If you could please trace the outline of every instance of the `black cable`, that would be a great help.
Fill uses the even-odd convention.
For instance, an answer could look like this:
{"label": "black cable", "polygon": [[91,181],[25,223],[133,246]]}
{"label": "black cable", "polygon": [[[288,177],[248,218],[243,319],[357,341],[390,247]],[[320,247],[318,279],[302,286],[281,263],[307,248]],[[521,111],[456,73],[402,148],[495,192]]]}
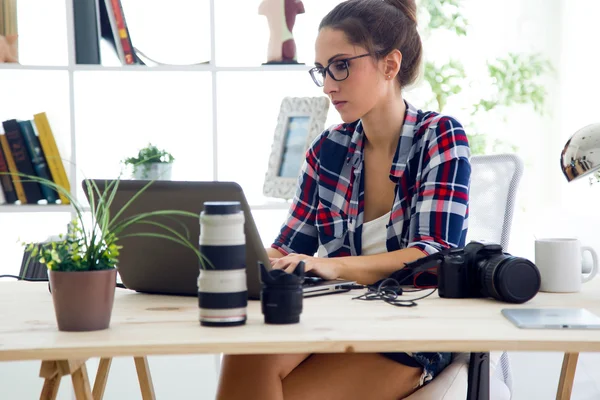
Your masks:
{"label": "black cable", "polygon": [[[5,274],[7,275],[0,275],[0,278],[11,278],[19,280],[27,281],[32,282],[49,282],[48,278],[28,278],[22,277],[15,275],[11,275]],[[125,285],[121,283],[116,283],[116,287],[118,288],[122,288],[126,289]]]}
{"label": "black cable", "polygon": [[[367,301],[380,300],[392,305],[400,307],[412,307],[417,306],[416,300],[421,300],[432,295],[438,288],[433,288],[433,290],[427,294],[423,296],[411,299],[399,299],[398,296],[401,296],[404,292],[409,293],[418,292],[427,289],[420,289],[404,291],[400,285],[400,282],[392,278],[388,278],[381,281],[377,286],[369,284],[367,292],[359,296],[352,298],[354,299]],[[404,281],[407,277],[400,281]]]}
{"label": "black cable", "polygon": [[20,280],[35,282],[44,281],[48,281],[48,278],[34,278],[22,277],[15,275],[10,275],[6,274],[8,275],[0,275],[0,278],[11,278],[15,279]]}

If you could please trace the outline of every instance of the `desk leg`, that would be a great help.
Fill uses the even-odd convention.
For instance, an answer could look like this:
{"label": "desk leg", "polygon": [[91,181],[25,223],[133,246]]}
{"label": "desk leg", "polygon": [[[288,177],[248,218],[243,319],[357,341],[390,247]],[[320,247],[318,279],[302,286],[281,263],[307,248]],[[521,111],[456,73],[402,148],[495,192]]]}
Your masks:
{"label": "desk leg", "polygon": [[135,364],[143,400],[155,400],[155,395],[151,377],[148,362],[147,357],[134,357]]}
{"label": "desk leg", "polygon": [[75,394],[77,400],[93,400],[87,369],[84,361],[74,361],[71,360],[67,361],[59,361],[58,364],[63,373],[67,372],[71,374]]}
{"label": "desk leg", "polygon": [[41,365],[40,372],[39,376],[45,379],[41,394],[40,396],[40,400],[55,400],[57,395],[60,383],[62,376],[58,374],[58,370],[55,361],[43,361]]}
{"label": "desk leg", "polygon": [[43,361],[40,370],[40,377],[44,377],[45,381],[40,398],[42,400],[55,400],[56,398],[61,378],[66,375],[71,375],[77,400],[93,400],[87,373],[85,362],[87,360],[59,360],[55,361]]}
{"label": "desk leg", "polygon": [[556,399],[559,400],[569,400],[571,397],[571,393],[573,385],[579,353],[565,353],[563,360],[562,368],[561,373]]}
{"label": "desk leg", "polygon": [[93,392],[92,390],[94,400],[102,400],[105,390],[109,372],[112,360],[112,358],[101,358],[97,372],[96,377],[94,381]]}

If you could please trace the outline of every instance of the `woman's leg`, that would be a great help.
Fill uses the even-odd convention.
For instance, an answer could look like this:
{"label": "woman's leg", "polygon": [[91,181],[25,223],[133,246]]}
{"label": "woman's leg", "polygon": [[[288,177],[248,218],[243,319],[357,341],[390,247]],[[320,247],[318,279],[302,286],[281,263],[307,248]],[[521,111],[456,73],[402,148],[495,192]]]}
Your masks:
{"label": "woman's leg", "polygon": [[374,399],[383,400],[394,400],[401,399],[413,393],[420,383],[422,368],[409,367],[389,359],[379,354],[367,353],[353,353],[349,354],[314,354],[307,360],[292,371],[283,381],[283,392],[285,400],[309,399],[330,400]]}
{"label": "woman's leg", "polygon": [[248,399],[275,400],[283,400],[282,381],[290,372],[311,355],[309,354],[275,354],[271,355],[224,355],[217,393],[217,399],[222,400]]}

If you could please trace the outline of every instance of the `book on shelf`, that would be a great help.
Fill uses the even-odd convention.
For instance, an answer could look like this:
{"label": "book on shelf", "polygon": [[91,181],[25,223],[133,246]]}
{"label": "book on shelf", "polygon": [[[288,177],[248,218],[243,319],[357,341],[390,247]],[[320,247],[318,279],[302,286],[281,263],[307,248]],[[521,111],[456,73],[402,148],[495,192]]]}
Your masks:
{"label": "book on shelf", "polygon": [[[11,152],[10,147],[5,134],[0,134],[0,145],[2,148],[3,152],[8,168],[9,174],[17,174],[18,172],[16,165]],[[18,202],[21,204],[27,204],[27,200],[23,186],[19,177],[11,176],[11,180],[14,187]]]}
{"label": "book on shelf", "polygon": [[[2,122],[5,134],[16,169],[18,173],[32,176],[36,175],[31,158],[28,153],[22,131],[17,120],[13,119]],[[13,177],[13,180],[20,180],[22,184],[26,199],[26,203],[31,204],[35,204],[44,199],[41,190],[40,183],[20,177]]]}
{"label": "book on shelf", "polygon": [[75,56],[77,64],[101,64],[99,41],[99,17],[97,4],[97,0],[73,0],[74,35],[75,47]]}
{"label": "book on shelf", "polygon": [[0,135],[0,173],[2,173],[0,181],[0,188],[7,204],[38,204],[42,203],[55,204],[70,204],[69,199],[53,187],[19,176],[15,174],[23,174],[37,177],[48,180],[70,192],[70,184],[46,114],[42,112],[34,115],[33,120],[21,120],[13,119],[1,122],[5,132]]}
{"label": "book on shelf", "polygon": [[100,41],[105,40],[111,45],[122,65],[143,64],[136,55],[134,50],[122,5],[120,0],[73,0],[73,10],[76,60],[76,64],[94,64],[101,65],[103,52]]}
{"label": "book on shelf", "polygon": [[[18,121],[29,156],[36,174],[38,177],[52,181],[51,175],[38,138],[35,131],[34,125],[30,119],[25,121]],[[56,203],[58,199],[58,194],[56,190],[50,186],[41,184],[41,190],[44,197],[50,204]]]}
{"label": "book on shelf", "polygon": [[17,7],[17,0],[0,0],[0,36],[4,36],[13,53],[11,56],[14,57],[14,61],[18,61],[18,30]]}
{"label": "book on shelf", "polygon": [[107,40],[114,48],[120,61],[124,65],[132,65],[141,63],[134,50],[134,49],[121,2],[121,0],[99,0],[101,37]]}
{"label": "book on shelf", "polygon": [[6,157],[5,157],[3,148],[2,141],[3,134],[0,134],[0,190],[3,194],[4,200],[4,204],[14,204],[19,200],[17,196],[16,190],[12,181],[11,177],[7,174],[10,172],[9,169]]}
{"label": "book on shelf", "polygon": [[0,34],[5,36],[18,34],[17,4],[17,0],[0,0]]}
{"label": "book on shelf", "polygon": [[[36,130],[38,134],[39,141],[51,175],[52,179],[55,183],[66,191],[70,193],[71,189],[68,177],[66,173],[62,159],[55,140],[53,132],[45,112],[34,114],[34,122]],[[62,193],[58,191],[58,194],[62,204],[70,204],[69,199]]]}

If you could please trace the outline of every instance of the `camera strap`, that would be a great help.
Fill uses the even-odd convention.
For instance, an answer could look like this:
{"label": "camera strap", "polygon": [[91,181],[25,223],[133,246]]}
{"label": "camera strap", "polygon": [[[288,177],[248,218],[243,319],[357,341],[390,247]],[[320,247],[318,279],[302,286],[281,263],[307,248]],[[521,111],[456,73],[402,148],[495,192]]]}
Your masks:
{"label": "camera strap", "polygon": [[[392,273],[389,277],[367,286],[367,292],[362,295],[352,298],[362,300],[380,300],[395,306],[408,307],[412,307],[417,305],[416,301],[427,297],[434,293],[438,285],[437,274],[430,271],[437,271],[437,267],[443,262],[445,256],[450,253],[451,249],[445,249],[438,252],[405,264],[403,268]],[[420,297],[409,299],[402,299],[398,297],[404,293],[409,293],[418,292],[425,289],[434,289],[427,294]],[[407,285],[411,277],[413,286],[417,289],[403,290],[401,285]]]}
{"label": "camera strap", "polygon": [[[418,288],[432,288],[438,286],[437,274],[431,272],[432,270],[436,271],[438,266],[441,264],[444,258],[450,251],[450,248],[421,258],[409,263],[406,263],[404,267],[391,274],[387,279],[391,278],[395,280],[401,285],[407,285],[412,283],[412,285]],[[382,279],[374,284],[374,286],[379,284],[386,279]]]}
{"label": "camera strap", "polygon": [[[371,301],[374,300],[380,300],[392,305],[402,307],[413,307],[417,305],[416,301],[427,297],[434,293],[437,288],[437,275],[431,271],[436,270],[441,263],[449,250],[436,253],[405,264],[405,267],[392,273],[389,277],[367,286],[367,292],[362,295],[352,298],[354,299]],[[398,298],[404,293],[411,293],[418,292],[425,289],[434,289],[427,294],[420,297],[409,299]],[[412,278],[412,282],[416,289],[403,290],[401,285],[406,285],[410,278]]]}

